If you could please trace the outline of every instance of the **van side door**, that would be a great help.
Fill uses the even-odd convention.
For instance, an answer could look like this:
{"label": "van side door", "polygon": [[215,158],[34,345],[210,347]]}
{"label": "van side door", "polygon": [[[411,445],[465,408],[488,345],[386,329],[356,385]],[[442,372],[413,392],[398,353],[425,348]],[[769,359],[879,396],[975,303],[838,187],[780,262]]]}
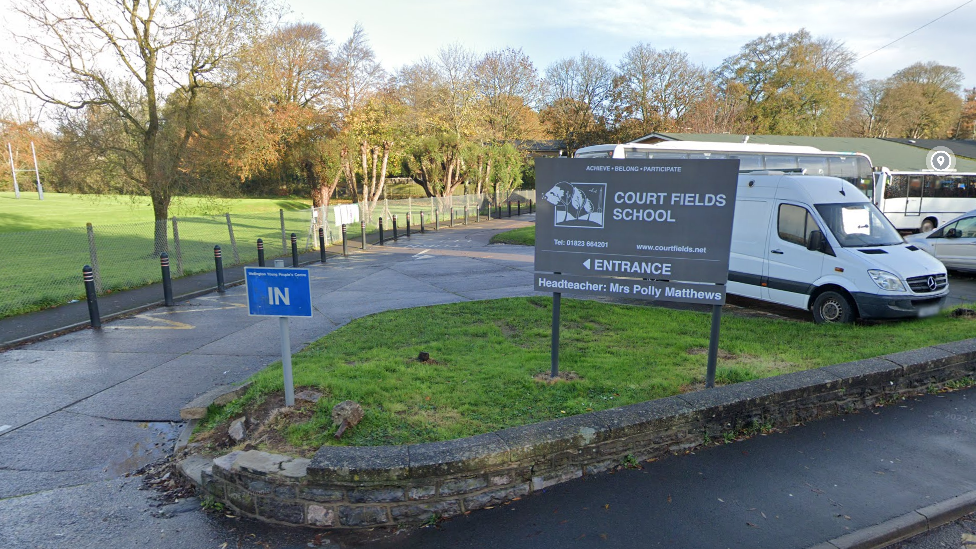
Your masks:
{"label": "van side door", "polygon": [[783,202],[778,202],[775,211],[776,224],[769,233],[766,258],[768,271],[764,289],[766,300],[806,310],[809,298],[814,288],[814,282],[820,278],[825,255],[819,251],[812,251],[807,248],[812,231],[823,231],[806,206]]}

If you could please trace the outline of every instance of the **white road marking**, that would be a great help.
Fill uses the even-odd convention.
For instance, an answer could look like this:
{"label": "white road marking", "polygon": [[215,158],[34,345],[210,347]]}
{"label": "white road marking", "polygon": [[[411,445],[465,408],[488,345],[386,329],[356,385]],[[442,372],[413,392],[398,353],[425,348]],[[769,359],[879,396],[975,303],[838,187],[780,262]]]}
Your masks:
{"label": "white road marking", "polygon": [[1,433],[12,428],[12,426],[10,425],[0,425],[0,433]]}

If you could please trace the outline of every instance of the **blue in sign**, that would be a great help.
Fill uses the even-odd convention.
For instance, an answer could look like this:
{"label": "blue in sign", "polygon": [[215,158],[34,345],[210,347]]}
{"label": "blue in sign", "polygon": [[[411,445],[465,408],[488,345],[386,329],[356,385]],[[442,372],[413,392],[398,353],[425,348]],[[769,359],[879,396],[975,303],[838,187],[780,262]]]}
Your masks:
{"label": "blue in sign", "polygon": [[249,316],[312,317],[312,312],[309,270],[305,269],[259,268],[245,267],[245,278],[248,301]]}

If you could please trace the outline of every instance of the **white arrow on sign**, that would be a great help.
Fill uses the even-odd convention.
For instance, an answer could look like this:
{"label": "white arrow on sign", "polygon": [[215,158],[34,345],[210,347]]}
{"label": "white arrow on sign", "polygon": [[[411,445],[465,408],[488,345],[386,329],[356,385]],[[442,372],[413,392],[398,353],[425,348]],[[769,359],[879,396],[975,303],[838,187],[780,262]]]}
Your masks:
{"label": "white arrow on sign", "polygon": [[590,259],[587,259],[583,264],[585,268],[590,269]]}

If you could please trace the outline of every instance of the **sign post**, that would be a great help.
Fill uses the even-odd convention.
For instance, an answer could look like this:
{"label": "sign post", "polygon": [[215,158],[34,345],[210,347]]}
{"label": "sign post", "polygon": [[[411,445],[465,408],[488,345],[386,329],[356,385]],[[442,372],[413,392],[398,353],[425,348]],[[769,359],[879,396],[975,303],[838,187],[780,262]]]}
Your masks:
{"label": "sign post", "polygon": [[289,326],[289,317],[312,317],[309,269],[283,268],[283,260],[275,260],[275,268],[245,267],[245,278],[248,301],[248,313],[252,316],[279,316],[281,348],[286,406],[294,406],[294,387],[292,371]]}
{"label": "sign post", "polygon": [[569,293],[712,305],[713,313],[707,382],[713,383],[721,306],[725,299],[738,168],[738,160],[536,159],[537,188],[543,194],[536,207],[535,290],[554,293],[553,378],[558,374],[558,324],[557,301],[562,293]]}

